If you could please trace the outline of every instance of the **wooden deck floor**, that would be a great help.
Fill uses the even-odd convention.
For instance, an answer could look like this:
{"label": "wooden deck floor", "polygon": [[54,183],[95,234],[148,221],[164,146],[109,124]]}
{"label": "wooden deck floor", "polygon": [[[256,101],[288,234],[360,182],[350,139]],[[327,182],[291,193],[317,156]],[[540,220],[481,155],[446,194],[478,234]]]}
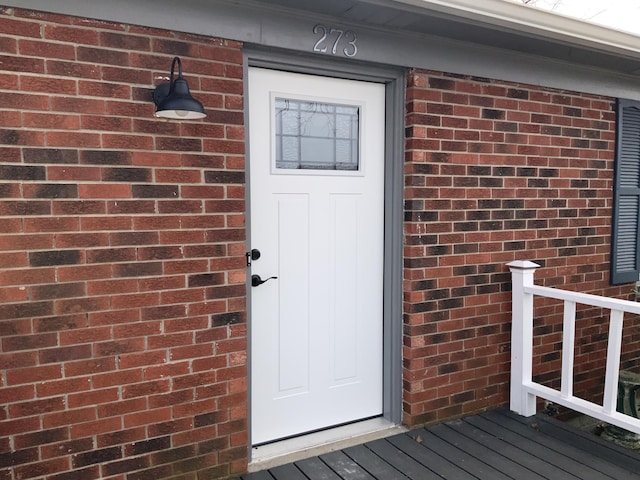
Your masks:
{"label": "wooden deck floor", "polygon": [[525,419],[503,409],[408,432],[289,464],[241,476],[242,480],[417,480],[441,479],[462,480],[579,480],[640,480],[640,452],[624,449],[591,434],[583,432],[554,419],[541,415]]}

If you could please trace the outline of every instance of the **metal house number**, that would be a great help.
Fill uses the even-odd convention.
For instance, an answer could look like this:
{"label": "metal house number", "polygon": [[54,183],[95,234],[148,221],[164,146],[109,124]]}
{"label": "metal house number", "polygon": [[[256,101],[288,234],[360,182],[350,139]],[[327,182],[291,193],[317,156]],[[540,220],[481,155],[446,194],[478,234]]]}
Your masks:
{"label": "metal house number", "polygon": [[358,52],[357,41],[357,35],[353,31],[330,27],[320,24],[316,24],[313,28],[313,33],[319,37],[313,48],[313,52],[327,53],[329,50],[332,55],[343,55],[347,57],[355,57]]}

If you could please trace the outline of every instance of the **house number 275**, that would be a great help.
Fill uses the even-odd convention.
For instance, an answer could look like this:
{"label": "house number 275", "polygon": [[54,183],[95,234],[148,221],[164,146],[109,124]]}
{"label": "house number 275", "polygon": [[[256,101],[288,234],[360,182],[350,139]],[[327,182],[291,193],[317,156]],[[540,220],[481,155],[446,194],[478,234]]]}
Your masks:
{"label": "house number 275", "polygon": [[313,28],[313,33],[319,37],[315,44],[313,50],[315,52],[327,53],[329,51],[334,55],[338,55],[342,54],[348,57],[355,57],[358,52],[357,41],[357,36],[355,32],[326,26],[321,24],[316,24]]}

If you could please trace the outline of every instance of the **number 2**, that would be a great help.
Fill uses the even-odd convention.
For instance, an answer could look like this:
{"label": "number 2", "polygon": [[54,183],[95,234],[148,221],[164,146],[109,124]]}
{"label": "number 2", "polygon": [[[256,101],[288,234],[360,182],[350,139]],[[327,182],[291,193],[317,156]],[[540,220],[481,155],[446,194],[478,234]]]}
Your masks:
{"label": "number 2", "polygon": [[323,53],[327,51],[327,46],[321,46],[327,37],[327,28],[322,25],[317,24],[313,28],[313,33],[316,34],[322,32],[320,39],[315,43],[313,50],[314,51]]}

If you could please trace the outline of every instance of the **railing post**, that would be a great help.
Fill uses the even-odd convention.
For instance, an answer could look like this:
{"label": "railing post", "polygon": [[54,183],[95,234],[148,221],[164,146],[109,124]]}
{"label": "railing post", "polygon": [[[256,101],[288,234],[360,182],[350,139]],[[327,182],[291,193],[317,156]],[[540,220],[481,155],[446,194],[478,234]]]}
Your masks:
{"label": "railing post", "polygon": [[527,392],[523,386],[532,382],[533,328],[533,294],[525,293],[524,287],[533,285],[535,270],[539,265],[529,261],[515,261],[508,264],[512,275],[512,327],[510,409],[523,416],[533,416],[536,412],[536,396]]}

